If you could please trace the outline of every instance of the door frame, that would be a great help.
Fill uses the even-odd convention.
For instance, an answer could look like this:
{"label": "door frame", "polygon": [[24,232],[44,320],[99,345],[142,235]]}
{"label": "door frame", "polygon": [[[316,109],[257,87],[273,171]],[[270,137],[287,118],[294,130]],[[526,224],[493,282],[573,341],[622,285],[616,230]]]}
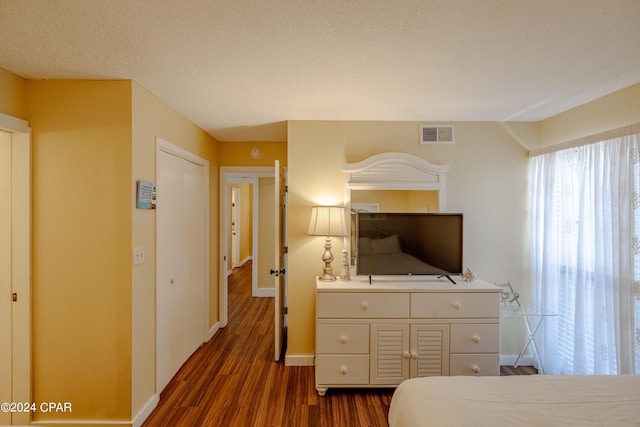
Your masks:
{"label": "door frame", "polygon": [[[217,327],[210,327],[209,323],[210,293],[210,168],[209,161],[170,143],[160,138],[156,138],[156,183],[158,175],[158,159],[161,151],[173,155],[196,165],[204,168],[206,189],[204,190],[203,200],[205,220],[204,228],[205,228],[204,258],[205,262],[204,293],[204,311],[202,320],[204,324],[202,342],[207,342],[213,335]],[[158,278],[158,267],[156,262],[156,282]],[[156,318],[156,336],[157,334],[157,316]],[[156,353],[157,351],[157,335],[156,337]],[[156,255],[158,251],[156,240]],[[157,376],[157,365],[156,367],[156,378]],[[157,307],[157,299],[155,303]],[[156,236],[158,231],[156,229]],[[156,284],[156,290],[158,285]],[[162,191],[162,189],[157,190]]]}
{"label": "door frame", "polygon": [[[31,306],[32,302],[31,287],[32,278],[31,269],[32,235],[31,231],[32,217],[31,207],[32,193],[31,189],[32,181],[31,152],[31,129],[27,121],[0,113],[0,129],[11,133],[12,169],[12,223],[11,227],[12,233],[12,292],[17,293],[18,300],[12,303],[12,366],[11,370],[12,380],[12,401],[17,402],[31,402],[31,367],[32,357],[31,334]],[[14,413],[11,422],[15,424],[29,424],[30,413]]]}
{"label": "door frame", "polygon": [[[252,239],[253,243],[252,253],[253,265],[257,266],[258,252],[258,178],[270,178],[275,176],[273,167],[267,166],[246,167],[238,166],[220,166],[220,187],[219,192],[220,196],[219,211],[220,224],[219,259],[219,302],[219,327],[224,328],[228,322],[228,276],[227,261],[230,256],[229,240],[230,226],[230,200],[228,188],[231,183],[246,182],[254,184],[253,199],[253,234]],[[257,287],[257,275],[255,267],[252,272],[252,293]]]}

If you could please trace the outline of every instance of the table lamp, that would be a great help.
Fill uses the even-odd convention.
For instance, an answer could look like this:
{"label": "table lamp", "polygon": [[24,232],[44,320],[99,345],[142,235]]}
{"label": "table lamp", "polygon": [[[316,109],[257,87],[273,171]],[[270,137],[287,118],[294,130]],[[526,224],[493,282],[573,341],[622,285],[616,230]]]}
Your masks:
{"label": "table lamp", "polygon": [[333,274],[331,264],[334,258],[331,252],[331,237],[346,236],[345,209],[339,206],[313,206],[312,211],[308,234],[319,236],[325,236],[324,252],[322,258],[324,264],[323,273],[320,277],[320,280],[327,281],[332,281],[336,280]]}

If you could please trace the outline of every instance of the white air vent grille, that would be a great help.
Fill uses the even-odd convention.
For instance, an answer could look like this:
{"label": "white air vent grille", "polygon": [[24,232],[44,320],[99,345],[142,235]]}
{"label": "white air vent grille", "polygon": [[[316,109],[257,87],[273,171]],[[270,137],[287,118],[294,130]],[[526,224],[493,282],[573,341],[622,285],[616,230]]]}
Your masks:
{"label": "white air vent grille", "polygon": [[420,144],[455,144],[455,131],[454,126],[448,125],[432,125],[426,126],[420,126]]}

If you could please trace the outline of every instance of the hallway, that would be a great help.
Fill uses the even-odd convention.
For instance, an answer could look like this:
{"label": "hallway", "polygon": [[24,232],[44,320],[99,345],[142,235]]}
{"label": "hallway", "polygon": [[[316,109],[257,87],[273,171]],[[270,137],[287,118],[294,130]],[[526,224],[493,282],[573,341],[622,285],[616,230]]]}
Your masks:
{"label": "hallway", "polygon": [[234,270],[229,279],[229,322],[227,327],[218,331],[214,337],[195,352],[162,392],[159,404],[144,423],[143,427],[169,426],[386,426],[387,409],[394,389],[372,390],[329,390],[325,397],[319,397],[315,389],[314,368],[310,366],[288,367],[273,361],[274,298],[251,298],[251,263]]}

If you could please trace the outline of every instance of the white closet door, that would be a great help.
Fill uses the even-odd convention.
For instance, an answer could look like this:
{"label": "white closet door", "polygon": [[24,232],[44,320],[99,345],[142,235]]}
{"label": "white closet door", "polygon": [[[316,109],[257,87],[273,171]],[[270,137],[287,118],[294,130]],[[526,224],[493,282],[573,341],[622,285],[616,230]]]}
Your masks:
{"label": "white closet door", "polygon": [[205,173],[204,168],[183,160],[183,165],[185,169],[183,184],[184,210],[184,241],[182,259],[183,265],[184,303],[182,307],[182,314],[184,318],[183,353],[183,363],[204,342],[205,330],[205,315],[204,311],[205,287],[205,218],[204,193],[206,188]]}
{"label": "white closet door", "polygon": [[157,335],[157,391],[161,391],[189,357],[204,342],[205,330],[204,300],[205,296],[205,220],[204,193],[207,187],[204,168],[167,152],[160,151],[158,156],[157,189]]}

